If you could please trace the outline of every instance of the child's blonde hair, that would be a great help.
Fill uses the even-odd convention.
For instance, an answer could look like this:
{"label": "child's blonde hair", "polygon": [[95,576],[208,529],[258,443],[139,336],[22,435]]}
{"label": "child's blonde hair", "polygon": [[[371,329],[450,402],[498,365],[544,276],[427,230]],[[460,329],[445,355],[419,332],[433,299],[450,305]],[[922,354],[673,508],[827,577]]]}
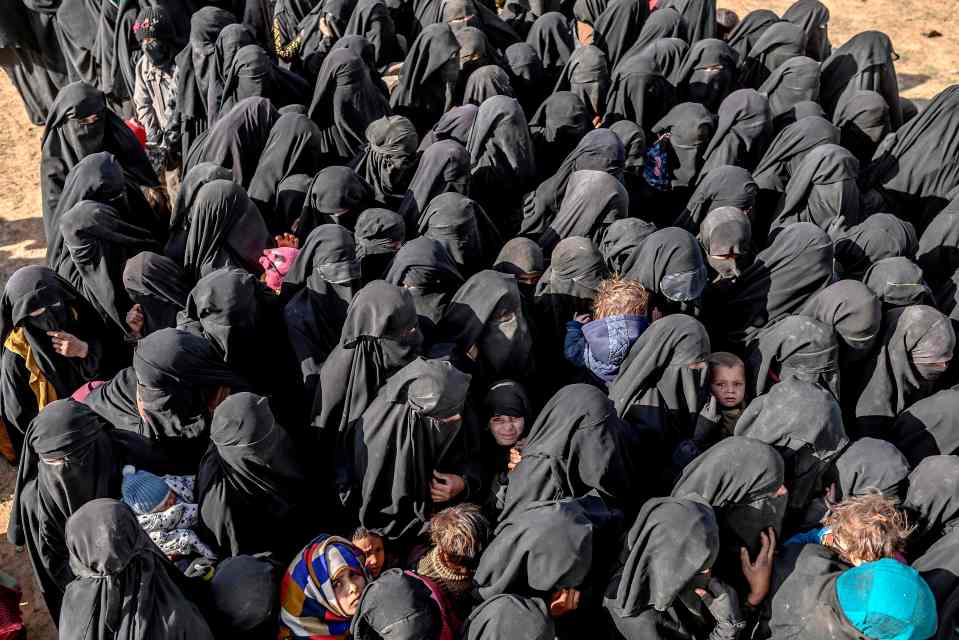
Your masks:
{"label": "child's blonde hair", "polygon": [[911,526],[905,513],[897,508],[897,501],[876,492],[864,495],[851,497],[833,506],[821,523],[831,531],[832,539],[830,546],[845,560],[853,564],[863,563],[891,557],[904,549],[906,540],[915,528]]}
{"label": "child's blonde hair", "polygon": [[742,359],[733,353],[721,351],[712,353],[707,357],[707,362],[711,370],[716,367],[731,368],[741,368],[745,371],[745,365]]}
{"label": "child's blonde hair", "polygon": [[601,282],[597,290],[593,305],[593,319],[599,319],[612,316],[623,315],[645,316],[647,312],[649,293],[637,280],[624,279],[618,276],[614,276]]}
{"label": "child's blonde hair", "polygon": [[490,536],[490,524],[479,507],[473,504],[464,503],[444,509],[431,518],[429,527],[431,542],[439,549],[445,560],[459,567],[474,568]]}

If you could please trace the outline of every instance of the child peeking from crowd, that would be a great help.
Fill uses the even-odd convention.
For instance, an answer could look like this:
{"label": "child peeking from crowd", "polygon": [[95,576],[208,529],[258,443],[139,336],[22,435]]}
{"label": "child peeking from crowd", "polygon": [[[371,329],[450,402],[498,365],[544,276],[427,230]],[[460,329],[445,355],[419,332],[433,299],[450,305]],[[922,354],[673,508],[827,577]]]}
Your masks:
{"label": "child peeking from crowd", "polygon": [[122,501],[130,507],[137,516],[140,525],[165,555],[172,560],[190,559],[200,556],[208,560],[216,559],[212,549],[201,541],[193,529],[198,523],[198,506],[194,501],[194,476],[159,476],[143,470],[138,471],[132,466],[128,465],[123,468],[122,490]]}
{"label": "child peeking from crowd", "polygon": [[745,393],[746,385],[746,375],[744,362],[737,356],[728,352],[715,352],[708,357],[710,390],[717,403],[721,417],[722,438],[734,435],[735,426],[746,407]]}
{"label": "child peeking from crowd", "polygon": [[364,565],[371,579],[377,579],[385,568],[385,541],[381,536],[362,527],[358,527],[354,532],[351,540],[354,545],[364,553]]}
{"label": "child peeking from crowd", "polygon": [[649,292],[637,281],[614,277],[601,282],[594,300],[592,314],[577,314],[573,320],[567,322],[564,352],[566,359],[578,367],[585,367],[604,387],[614,380],[632,345],[649,325],[648,312]]}
{"label": "child peeking from crowd", "polygon": [[175,105],[177,74],[175,59],[177,50],[173,25],[168,13],[163,8],[146,8],[141,11],[134,22],[133,31],[143,53],[136,65],[133,101],[137,119],[146,131],[147,143],[158,144],[163,143],[165,131],[170,123]]}

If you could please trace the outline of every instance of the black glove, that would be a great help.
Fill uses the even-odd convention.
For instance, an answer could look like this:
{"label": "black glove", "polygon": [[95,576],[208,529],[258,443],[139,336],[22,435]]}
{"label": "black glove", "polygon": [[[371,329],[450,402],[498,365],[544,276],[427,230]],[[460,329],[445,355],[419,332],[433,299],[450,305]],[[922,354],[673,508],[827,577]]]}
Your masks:
{"label": "black glove", "polygon": [[701,598],[716,622],[716,625],[709,636],[709,640],[736,640],[740,631],[747,625],[740,612],[738,595],[734,589],[715,578],[711,578]]}

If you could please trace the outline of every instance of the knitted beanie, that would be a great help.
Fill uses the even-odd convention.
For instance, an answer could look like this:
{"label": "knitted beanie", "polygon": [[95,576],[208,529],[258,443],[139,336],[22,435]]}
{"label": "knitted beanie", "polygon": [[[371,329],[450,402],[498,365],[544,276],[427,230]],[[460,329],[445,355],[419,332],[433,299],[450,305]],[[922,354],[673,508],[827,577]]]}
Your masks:
{"label": "knitted beanie", "polygon": [[123,468],[122,490],[122,501],[129,506],[136,514],[141,515],[152,512],[166,500],[171,490],[164,480],[160,477],[147,471],[137,471],[132,465],[128,465]]}

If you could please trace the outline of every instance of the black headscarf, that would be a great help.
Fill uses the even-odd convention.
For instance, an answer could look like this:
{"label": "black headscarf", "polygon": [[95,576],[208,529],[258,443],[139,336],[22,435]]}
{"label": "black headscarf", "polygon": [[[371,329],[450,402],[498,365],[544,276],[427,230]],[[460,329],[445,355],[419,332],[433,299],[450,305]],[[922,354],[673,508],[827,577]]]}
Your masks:
{"label": "black headscarf", "polygon": [[808,299],[798,313],[812,318],[831,327],[836,335],[840,350],[840,365],[856,362],[871,354],[880,336],[882,315],[880,302],[874,293],[861,282],[854,280],[839,280]]}
{"label": "black headscarf", "polygon": [[369,183],[373,190],[373,198],[393,211],[399,208],[406,194],[406,189],[412,177],[412,172],[417,162],[416,153],[419,141],[415,128],[409,120],[401,116],[388,116],[372,122],[365,130],[366,146],[352,164],[357,174]]}
{"label": "black headscarf", "polygon": [[905,257],[894,257],[880,260],[869,267],[863,276],[863,282],[880,300],[884,311],[900,307],[905,307],[918,304],[935,305],[935,299],[931,290],[924,278],[922,269],[913,261]]}
{"label": "black headscarf", "polygon": [[480,105],[489,98],[498,95],[510,97],[515,97],[515,93],[511,85],[509,75],[498,65],[491,64],[482,66],[471,73],[465,87],[463,99],[463,104],[471,104]]}
{"label": "black headscarf", "polygon": [[772,117],[768,101],[759,93],[751,89],[742,89],[732,93],[724,99],[719,107],[716,130],[704,153],[702,174],[707,176],[710,171],[726,165],[732,165],[752,170],[758,164],[771,140],[772,134]]}
{"label": "black headscarf", "polygon": [[122,270],[126,260],[143,250],[159,250],[149,231],[124,222],[113,207],[92,201],[82,201],[65,214],[60,221],[60,228],[66,250],[57,269],[59,274],[71,282],[97,310],[108,324],[115,330],[130,335],[130,330],[126,322],[126,314],[132,305],[122,285]]}
{"label": "black headscarf", "polygon": [[387,4],[382,0],[359,0],[354,8],[347,25],[345,35],[357,35],[365,37],[374,48],[374,64],[377,70],[384,71],[393,63],[402,62],[404,58],[404,52]]}
{"label": "black headscarf", "polygon": [[556,170],[562,161],[592,128],[588,108],[578,96],[569,91],[558,91],[550,94],[538,107],[529,121],[530,130],[536,150],[537,165],[540,178]]}
{"label": "black headscarf", "polygon": [[773,446],[755,439],[741,436],[730,436],[711,447],[687,466],[670,493],[674,499],[701,499],[714,508],[722,535],[725,565],[731,560],[739,560],[740,547],[746,547],[753,556],[761,545],[760,533],[771,527],[781,533],[787,497],[775,495],[785,480],[785,467],[782,457]]}
{"label": "black headscarf", "polygon": [[468,140],[469,134],[478,112],[478,105],[468,104],[452,108],[443,114],[439,120],[422,139],[419,146],[420,152],[424,151],[436,142],[443,140],[452,140],[465,147]]}
{"label": "black headscarf", "polygon": [[626,53],[622,55],[621,62],[625,62],[641,52],[650,50],[650,46],[665,39],[678,39],[688,42],[688,26],[686,20],[676,8],[669,6],[658,6],[655,11],[652,11],[642,25],[639,35]]}
{"label": "black headscarf", "polygon": [[955,315],[957,286],[955,275],[959,269],[959,191],[957,196],[943,211],[938,214],[926,228],[919,241],[916,261],[922,269],[924,277],[933,290],[937,301],[937,307],[945,313]]}
{"label": "black headscarf", "polygon": [[665,76],[658,62],[653,58],[646,55],[645,50],[638,55],[630,55],[613,69],[610,87],[606,97],[606,112],[604,116],[604,125],[620,119],[630,120],[641,126],[645,132],[651,132],[654,125],[670,111],[678,102],[676,89]]}
{"label": "black headscarf", "polygon": [[634,64],[633,60],[644,59],[651,61],[657,71],[669,82],[672,87],[676,88],[679,83],[679,75],[683,67],[683,63],[689,50],[689,46],[686,41],[678,37],[669,37],[656,40],[634,54],[635,48],[620,63],[619,68],[625,68],[629,65]]}
{"label": "black headscarf", "polygon": [[199,164],[186,173],[180,184],[170,222],[169,238],[164,249],[164,254],[179,264],[183,264],[186,243],[189,230],[192,224],[192,218],[195,201],[200,190],[205,184],[214,180],[223,180],[232,181],[233,177],[231,171],[213,163],[205,162]]}
{"label": "black headscarf", "polygon": [[282,114],[272,127],[247,191],[250,198],[257,206],[272,236],[289,230],[289,221],[276,216],[276,208],[280,183],[292,175],[299,174],[314,175],[322,166],[323,149],[320,130],[312,120],[304,114]]}
{"label": "black headscarf", "polygon": [[608,228],[599,247],[610,273],[626,273],[632,270],[640,252],[643,242],[656,231],[655,225],[635,218],[627,218],[612,223]]}
{"label": "black headscarf", "polygon": [[625,162],[625,148],[618,136],[608,129],[600,128],[587,133],[561,163],[555,173],[540,184],[532,195],[527,197],[524,206],[524,218],[521,230],[526,235],[536,236],[544,232],[554,220],[560,209],[571,177],[576,171],[585,170],[603,171],[615,177],[621,176]]}
{"label": "black headscarf", "polygon": [[543,80],[543,66],[538,54],[533,47],[525,42],[520,42],[509,46],[504,53],[506,68],[515,97],[520,101],[528,118],[532,116],[544,98],[544,92],[549,91]]}
{"label": "black headscarf", "polygon": [[752,252],[752,230],[750,220],[746,213],[735,207],[721,207],[710,212],[702,222],[697,238],[703,250],[708,267],[709,278],[715,286],[721,285],[723,280],[730,278],[737,278],[748,263]]}
{"label": "black headscarf", "polygon": [[632,469],[633,450],[628,446],[627,429],[632,429],[618,417],[612,403],[599,388],[585,384],[575,384],[561,388],[544,407],[531,427],[522,451],[522,460],[508,475],[508,484],[501,520],[506,519],[540,501],[598,495],[608,505],[633,506],[641,502],[640,494],[646,492],[642,481],[633,475],[639,469]]}
{"label": "black headscarf", "polygon": [[209,418],[208,402],[210,394],[222,385],[234,390],[245,388],[246,383],[225,364],[221,353],[205,338],[173,328],[166,328],[154,332],[139,341],[133,366],[122,371],[110,381],[94,390],[85,400],[86,404],[117,428],[135,432],[154,442],[157,447],[179,442],[185,445],[203,443]]}
{"label": "black headscarf", "polygon": [[433,198],[420,217],[418,233],[441,243],[447,251],[460,273],[465,276],[471,275],[480,269],[490,265],[494,255],[502,243],[498,231],[479,204],[473,200],[455,192],[447,192]]}
{"label": "black headscarf", "polygon": [[723,336],[727,342],[742,344],[751,341],[759,330],[768,324],[799,311],[810,297],[833,281],[833,244],[823,230],[810,223],[797,223],[787,227],[777,234],[771,245],[757,255],[755,260],[722,295],[722,307],[710,310],[711,297],[705,302],[716,337]]}
{"label": "black headscarf", "polygon": [[695,307],[705,288],[707,280],[707,274],[702,252],[696,239],[688,232],[677,227],[668,227],[657,231],[644,241],[633,267],[623,275],[629,278],[637,280],[649,291],[651,297],[650,305],[656,305],[663,309],[677,305],[688,307]]}
{"label": "black headscarf", "polygon": [[67,540],[65,528],[68,519],[83,503],[119,493],[119,477],[115,449],[104,420],[84,405],[68,398],[50,403],[31,423],[26,435],[17,477],[7,534],[10,543],[17,546],[26,546],[35,575],[51,615],[58,621],[64,592],[74,575],[67,561]]}
{"label": "black headscarf", "polygon": [[778,22],[771,25],[759,36],[740,66],[740,86],[758,89],[777,68],[791,58],[804,55],[805,33],[802,28],[788,22]]}
{"label": "black headscarf", "polygon": [[548,613],[545,603],[538,598],[528,598],[509,594],[495,596],[476,607],[464,624],[461,636],[466,640],[497,640],[507,636],[519,640],[554,640],[555,636],[554,624]]}
{"label": "black headscarf", "polygon": [[749,363],[754,384],[750,392],[751,397],[765,394],[774,383],[787,378],[795,378],[818,385],[831,393],[836,399],[840,400],[839,359],[838,344],[832,326],[804,315],[790,315],[769,326],[759,334],[754,351],[750,354]]}
{"label": "black headscarf", "polygon": [[953,427],[955,418],[959,409],[959,389],[946,389],[916,402],[898,416],[888,437],[903,454],[912,466],[918,465],[925,457],[955,454],[959,449],[959,432]]}
{"label": "black headscarf", "polygon": [[[445,469],[462,450],[468,426],[463,424],[462,417],[470,378],[445,361],[417,358],[391,377],[356,424],[353,446],[354,485],[359,492],[361,501],[359,516],[361,525],[389,540],[395,540],[417,532],[430,516],[433,506],[430,496],[430,485],[434,470]],[[438,422],[460,414],[461,419],[453,422]]]}
{"label": "black headscarf", "polygon": [[186,584],[178,569],[170,563],[140,525],[133,511],[126,505],[116,500],[103,498],[92,501],[75,512],[67,523],[70,568],[76,576],[66,590],[60,620],[62,637],[77,640],[114,638],[118,640],[184,640],[188,639],[212,640],[214,636],[197,606],[189,599]]}
{"label": "black headscarf", "polygon": [[884,319],[885,332],[884,343],[867,373],[868,380],[856,406],[857,425],[863,434],[886,438],[896,417],[911,405],[933,392],[935,383],[942,371],[930,370],[927,365],[952,359],[956,341],[955,333],[949,320],[934,308],[923,305],[916,305],[890,312]]}
{"label": "black headscarf", "polygon": [[525,41],[534,48],[540,59],[544,70],[546,86],[552,86],[559,77],[560,73],[575,49],[574,38],[569,26],[567,18],[561,13],[553,11],[545,13],[534,22]]}
{"label": "black headscarf", "polygon": [[611,0],[594,25],[594,42],[606,52],[610,68],[615,68],[619,62],[641,34],[645,22],[649,14],[649,4],[640,0]]}
{"label": "black headscarf", "polygon": [[[159,182],[142,146],[120,117],[107,107],[104,93],[81,81],[64,86],[51,106],[41,142],[41,160],[40,177],[44,224],[48,246],[54,246],[56,214],[68,174],[85,156],[102,151],[111,152],[123,169],[128,184],[146,188],[157,188]],[[79,120],[93,116],[98,116],[94,124],[79,124]]]}
{"label": "black headscarf", "polygon": [[679,11],[687,24],[688,34],[688,40],[692,45],[704,39],[712,39],[717,37],[716,4],[714,0],[669,0],[664,5]]}
{"label": "black headscarf", "polygon": [[386,637],[407,640],[425,638],[440,638],[444,628],[448,628],[446,613],[425,579],[411,572],[391,568],[364,589],[350,629],[351,637],[357,640],[381,640]]}
{"label": "black headscarf", "polygon": [[220,114],[226,112],[229,108],[222,108],[223,94],[226,78],[233,66],[233,62],[239,51],[249,45],[255,44],[255,35],[249,26],[239,23],[233,23],[224,27],[216,37],[212,63],[213,71],[209,86],[204,97],[208,112],[207,120],[210,127],[215,122]]}
{"label": "black headscarf", "polygon": [[321,368],[314,406],[314,425],[326,434],[333,433],[342,438],[351,424],[368,408],[391,375],[408,364],[419,354],[422,338],[419,331],[415,305],[409,291],[377,279],[361,289],[350,303],[339,342]]}
{"label": "black headscarf", "polygon": [[735,428],[735,435],[753,438],[774,446],[783,457],[785,464],[785,484],[789,493],[788,503],[791,510],[803,510],[813,497],[828,466],[842,451],[849,442],[844,429],[840,407],[833,395],[817,385],[792,377],[775,385],[768,393],[753,400],[738,421]]}
{"label": "black headscarf", "polygon": [[[467,147],[471,161],[470,190],[471,196],[491,211],[499,211],[495,222],[508,233],[514,218],[519,218],[520,196],[533,186],[537,173],[534,148],[526,118],[520,105],[515,99],[505,96],[493,96],[481,105],[468,140]],[[517,211],[510,217],[510,209]]]}
{"label": "black headscarf", "polygon": [[554,89],[554,93],[560,91],[570,91],[579,97],[587,108],[589,121],[601,118],[605,111],[606,96],[610,86],[610,74],[611,68],[602,49],[593,45],[588,45],[575,50],[564,67]]}
{"label": "black headscarf", "polygon": [[629,196],[621,182],[606,172],[595,170],[581,170],[573,173],[569,178],[564,198],[556,217],[550,223],[539,241],[544,253],[550,253],[560,240],[573,236],[589,237],[597,246],[606,234],[610,224],[627,216],[629,211]]}
{"label": "black headscarf", "polygon": [[210,428],[210,445],[199,466],[196,479],[196,501],[199,506],[200,534],[212,543],[222,556],[231,556],[272,551],[279,558],[289,558],[312,534],[304,525],[309,488],[306,470],[288,434],[276,421],[266,398],[246,392],[231,395],[218,406],[213,415]]}
{"label": "black headscarf", "polygon": [[66,213],[83,200],[89,200],[112,206],[119,212],[126,213],[128,201],[122,168],[114,156],[107,152],[98,152],[86,156],[72,168],[67,176],[57,207],[52,217],[44,220],[47,243],[46,264],[55,270],[63,259],[65,252],[62,235],[60,231],[60,222]]}
{"label": "black headscarf", "polygon": [[201,162],[212,162],[230,170],[234,181],[245,188],[250,186],[256,170],[258,162],[268,142],[272,127],[279,117],[277,110],[267,98],[251,97],[240,101],[229,111],[223,114],[202,140],[198,140],[197,145],[190,157],[184,159],[184,167],[187,172]]}
{"label": "black headscarf", "polygon": [[292,227],[294,232],[302,243],[316,227],[324,224],[333,223],[352,229],[359,214],[373,203],[373,191],[369,184],[348,167],[336,165],[324,168],[316,174],[309,186],[300,216]]}
{"label": "black headscarf", "polygon": [[453,64],[458,58],[460,46],[449,26],[442,24],[431,24],[423,29],[410,46],[399,77],[399,83],[391,96],[390,105],[396,114],[407,116],[421,134],[434,125],[441,115],[451,106],[452,83],[440,73],[448,64]]}
{"label": "black headscarf", "polygon": [[[518,237],[510,240],[504,245],[494,262],[493,269],[505,273],[515,276],[519,280],[539,279],[542,275],[545,268],[545,258],[540,246],[528,238]],[[520,282],[520,289],[526,299],[529,282]]]}
{"label": "black headscarf", "polygon": [[[31,355],[44,379],[55,389],[58,398],[68,397],[86,381],[112,374],[117,351],[118,345],[110,343],[103,318],[87,300],[68,282],[46,267],[35,265],[18,269],[6,283],[0,302],[0,343],[5,343],[11,332],[18,328],[23,330]],[[36,415],[37,407],[34,391],[25,384],[16,384],[16,377],[8,378],[10,362],[21,358],[4,347],[3,384],[0,391],[3,407],[3,418],[16,447],[20,444],[28,422]],[[70,333],[87,343],[88,352],[85,358],[67,358],[56,352],[47,331],[62,331]],[[34,315],[40,309],[45,309],[45,313]]]}
{"label": "black headscarf", "polygon": [[744,16],[728,36],[727,41],[732,48],[738,53],[740,60],[744,60],[763,33],[771,26],[781,20],[773,11],[765,9],[759,9],[750,12]]}
{"label": "black headscarf", "polygon": [[771,228],[772,232],[797,222],[809,222],[817,225],[834,238],[838,238],[850,227],[860,223],[860,194],[857,181],[859,173],[859,162],[853,154],[838,144],[821,144],[810,151],[792,173]]}
{"label": "black headscarf", "polygon": [[866,437],[855,441],[835,461],[836,478],[836,500],[842,500],[852,497],[867,495],[876,491],[885,496],[899,500],[905,497],[910,466],[903,454],[892,444],[887,441]]}
{"label": "black headscarf", "polygon": [[826,119],[816,116],[810,116],[801,119],[783,129],[771,142],[766,152],[753,172],[753,177],[760,189],[784,192],[787,184],[804,157],[814,148],[825,143],[840,144],[840,131]]}
{"label": "black headscarf", "polygon": [[706,369],[689,367],[704,362],[710,351],[710,341],[705,329],[696,319],[682,314],[673,314],[653,322],[632,346],[621,366],[618,376],[610,386],[609,393],[619,415],[636,428],[658,431],[664,453],[669,456],[678,442],[693,436],[699,413],[706,403],[708,395]]}
{"label": "black headscarf", "polygon": [[794,109],[799,103],[818,100],[820,91],[820,64],[811,58],[803,56],[795,56],[781,64],[758,88],[759,93],[767,97],[771,113],[778,128],[799,119]]}
{"label": "black headscarf", "polygon": [[288,334],[306,389],[308,399],[312,399],[320,368],[328,355],[338,343],[350,300],[361,285],[360,263],[356,256],[355,241],[351,232],[339,225],[325,224],[317,227],[311,232],[284,279],[283,288],[284,297],[291,297],[284,310]]}
{"label": "black headscarf", "polygon": [[713,38],[708,38],[703,40],[693,40],[694,44],[690,47],[682,64],[675,77],[675,82],[685,100],[703,104],[715,113],[722,103],[735,87],[738,59],[737,55],[726,42]]}
{"label": "black headscarf", "polygon": [[882,95],[889,107],[890,123],[895,132],[902,124],[902,113],[894,61],[898,58],[888,35],[877,31],[867,31],[855,35],[834,51],[822,64],[821,102],[828,114],[833,115],[845,95],[860,90],[872,90]]}
{"label": "black headscarf", "polygon": [[850,150],[863,164],[868,164],[877,148],[891,130],[890,109],[882,95],[872,90],[858,90],[844,95],[837,106],[833,118],[834,124],[841,129],[842,145]]}
{"label": "black headscarf", "polygon": [[362,279],[364,283],[383,278],[392,263],[393,259],[405,240],[405,222],[399,214],[380,208],[366,209],[358,218],[354,231],[357,248],[356,253],[361,262]]}
{"label": "black headscarf", "polygon": [[144,251],[127,260],[122,273],[122,282],[131,303],[139,305],[143,318],[142,337],[160,329],[175,326],[177,313],[184,309],[190,289],[189,279],[183,269],[171,259],[152,252]]}
{"label": "black headscarf", "polygon": [[184,255],[184,268],[191,279],[195,281],[212,270],[228,266],[244,269],[255,273],[261,269],[257,261],[270,242],[269,232],[260,213],[241,187],[235,183],[224,180],[212,180],[200,188],[195,199]]}
{"label": "black headscarf", "polygon": [[758,188],[749,171],[741,167],[733,166],[720,166],[710,170],[701,180],[689,200],[683,213],[676,220],[674,226],[681,227],[691,232],[696,232],[702,222],[710,211],[723,207],[734,207],[744,211],[751,212],[755,204]]}
{"label": "black headscarf", "polygon": [[419,326],[424,335],[429,338],[445,311],[450,298],[462,284],[464,280],[443,245],[431,238],[422,237],[406,242],[397,254],[385,278],[388,282],[408,289],[413,297],[419,318]]}
{"label": "black headscarf", "polygon": [[514,513],[497,527],[494,537],[481,556],[475,575],[479,596],[485,600],[504,593],[508,593],[547,600],[554,591],[565,588],[583,589],[593,568],[594,555],[599,556],[601,550],[593,548],[599,534],[589,512],[578,500],[558,500],[529,504]]}
{"label": "black headscarf", "polygon": [[706,107],[700,104],[687,102],[675,106],[651,128],[651,132],[657,137],[668,133],[669,164],[668,171],[671,186],[674,190],[680,188],[693,188],[702,169],[704,160],[704,154],[715,129],[715,122],[712,115]]}
{"label": "black headscarf", "polygon": [[470,174],[470,156],[463,144],[452,140],[441,140],[429,146],[423,154],[400,206],[398,212],[405,219],[409,236],[417,228],[421,215],[431,200],[438,195],[451,191],[465,195],[468,189]]}
{"label": "black headscarf", "polygon": [[312,102],[309,108],[309,115],[318,125],[322,134],[321,143],[323,152],[342,161],[351,160],[362,148],[366,140],[366,131],[370,123],[387,115],[389,108],[385,97],[373,83],[363,60],[348,49],[335,49],[326,57],[320,69]]}
{"label": "black headscarf", "polygon": [[919,244],[914,226],[908,222],[886,213],[876,213],[868,217],[839,236],[836,241],[836,260],[841,265],[843,276],[850,278],[861,279],[868,268],[880,260],[887,258],[902,257],[915,260]]}
{"label": "black headscarf", "polygon": [[[939,93],[920,115],[911,120],[878,148],[871,165],[863,170],[863,185],[877,190],[883,195],[890,212],[915,221],[918,230],[936,215],[952,197],[951,193],[959,184],[959,167],[953,161],[959,151],[959,136],[954,135],[959,125],[959,87],[950,87]],[[892,122],[895,130],[895,118]]]}
{"label": "black headscarf", "polygon": [[818,62],[826,60],[832,51],[827,29],[830,15],[828,8],[818,0],[798,0],[790,6],[782,16],[783,20],[800,26],[805,31],[805,54]]}

